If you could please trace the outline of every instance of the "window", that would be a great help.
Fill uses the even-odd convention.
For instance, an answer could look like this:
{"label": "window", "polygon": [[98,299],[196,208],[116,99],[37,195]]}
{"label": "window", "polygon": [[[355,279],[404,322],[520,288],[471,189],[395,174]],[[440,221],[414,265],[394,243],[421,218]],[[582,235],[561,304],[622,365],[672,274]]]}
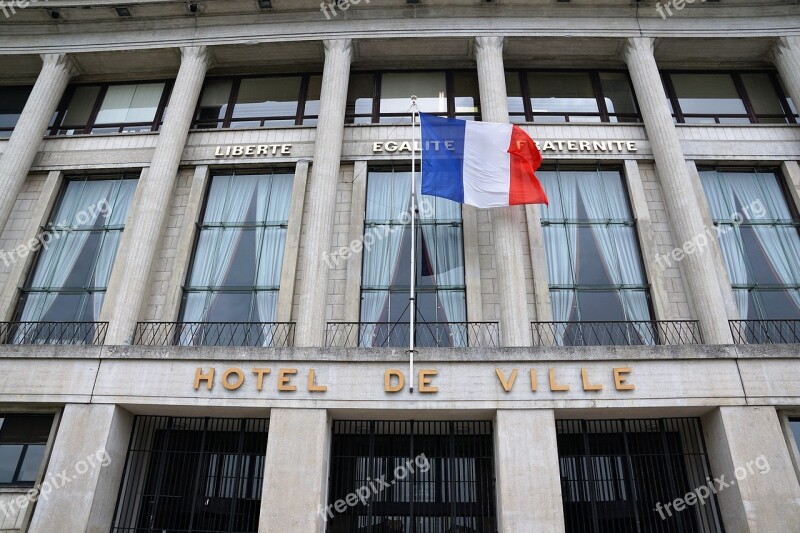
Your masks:
{"label": "window", "polygon": [[[198,225],[198,235],[192,265],[185,289],[181,321],[188,323],[204,322],[265,323],[274,322],[279,288],[293,182],[293,172],[268,170],[260,172],[237,172],[213,176],[201,221]],[[194,335],[183,339],[181,343],[202,344],[238,344],[231,339],[217,336]],[[247,330],[240,330],[222,335],[240,335],[239,346],[270,341],[261,335],[247,335]]]}
{"label": "window", "polygon": [[[593,169],[561,167],[536,172],[550,200],[550,206],[542,208],[542,218],[554,321],[566,324],[558,332],[561,342],[567,344],[583,344],[591,341],[582,336],[581,326],[565,323],[591,321],[651,321],[649,292],[642,264],[635,226],[621,172],[616,169],[599,166]],[[626,334],[636,337],[626,340],[626,344],[651,344],[655,341],[644,324],[644,329],[632,328],[628,331],[615,331],[613,335]],[[590,342],[596,344],[612,344],[620,339],[600,338]]]}
{"label": "window", "polygon": [[637,106],[630,81],[626,72],[609,71],[605,72],[591,71],[510,71],[506,73],[509,114],[511,122],[559,123],[570,122],[640,122]]}
{"label": "window", "polygon": [[26,103],[32,87],[28,86],[8,86],[4,87],[0,87],[0,139],[9,138],[14,129]]}
{"label": "window", "polygon": [[716,72],[712,73],[698,72],[672,72],[663,74],[669,105],[676,122],[700,124],[739,124],[762,123],[783,124],[796,122],[796,112],[791,101],[787,98],[778,76],[772,72],[746,72],[738,73]]}
{"label": "window", "polygon": [[777,171],[760,169],[717,169],[701,169],[700,175],[732,286],[742,320],[789,319],[800,320],[800,219],[787,201],[782,180]]}
{"label": "window", "polygon": [[798,449],[800,449],[800,418],[790,418],[789,421],[791,431]]}
{"label": "window", "polygon": [[219,533],[257,533],[260,511],[269,423],[268,419],[178,418],[169,417],[135,416],[122,485],[116,508],[112,533],[155,531]]}
{"label": "window", "polygon": [[[492,423],[487,421],[333,421],[329,494],[326,520],[326,533],[372,533],[413,531],[419,533],[460,532],[493,533],[497,530],[496,519]],[[335,503],[362,487],[370,488],[371,493],[365,505],[348,505],[344,511],[338,513]],[[383,480],[391,487],[378,487],[374,480]]]}
{"label": "window", "polygon": [[411,95],[418,96],[417,103],[421,112],[468,120],[478,120],[480,115],[479,92],[476,72],[462,71],[429,71],[418,72],[355,73],[351,76],[348,94],[346,117],[346,123],[378,123],[401,124],[410,123]]}
{"label": "window", "polygon": [[[121,175],[117,176],[73,177],[68,179],[55,209],[48,223],[41,231],[40,241],[42,245],[34,266],[23,288],[17,315],[21,322],[98,322],[112,268],[137,183],[136,176]],[[25,333],[36,335],[35,339],[16,339],[17,342],[47,343],[56,340],[44,329],[35,329]]]}
{"label": "window", "polygon": [[0,416],[0,485],[14,485],[33,486],[38,476],[43,460],[53,421],[53,415],[6,414]]}
{"label": "window", "polygon": [[207,80],[203,89],[193,125],[197,129],[280,127],[288,127],[298,125],[315,125],[318,117],[322,75],[297,75],[295,76],[251,77],[216,79]]}
{"label": "window", "polygon": [[566,532],[597,533],[609,531],[639,533],[669,533],[680,531],[703,533],[718,533],[724,531],[716,498],[713,494],[700,505],[694,506],[691,511],[680,512],[667,505],[704,485],[714,478],[711,472],[699,418],[674,418],[645,420],[556,420],[557,441]]}
{"label": "window", "polygon": [[[371,169],[368,175],[361,301],[361,346],[390,346],[403,345],[408,342],[408,331],[394,327],[397,322],[409,322],[410,263],[411,255],[410,204],[411,174],[407,168],[391,169]],[[465,345],[466,298],[461,213],[460,204],[444,199],[420,194],[416,247],[416,295],[417,343],[422,346],[440,346]]]}
{"label": "window", "polygon": [[67,135],[157,131],[161,123],[172,84],[162,81],[125,84],[82,85],[69,87],[49,128],[49,135]]}

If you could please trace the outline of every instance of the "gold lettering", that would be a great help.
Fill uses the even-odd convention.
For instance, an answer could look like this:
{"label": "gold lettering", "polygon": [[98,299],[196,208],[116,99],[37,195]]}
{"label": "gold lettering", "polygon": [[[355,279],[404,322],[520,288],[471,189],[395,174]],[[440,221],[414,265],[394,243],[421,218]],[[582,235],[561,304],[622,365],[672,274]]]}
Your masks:
{"label": "gold lettering", "polygon": [[581,374],[583,387],[584,391],[599,391],[603,389],[603,386],[599,384],[590,384],[589,382],[587,368],[581,368]]}
{"label": "gold lettering", "polygon": [[[404,375],[402,371],[397,369],[387,369],[384,374],[384,388],[385,392],[395,393],[403,389],[404,385]],[[393,377],[397,377],[397,384],[392,386],[391,382]]]}
{"label": "gold lettering", "polygon": [[257,391],[262,391],[263,387],[263,380],[265,375],[270,374],[271,370],[270,368],[253,368],[253,372],[257,377],[257,381],[256,385]]}
{"label": "gold lettering", "polygon": [[438,375],[438,371],[430,369],[431,370],[419,370],[419,393],[434,393],[438,392],[438,387],[430,386],[431,382],[431,377]]}
{"label": "gold lettering", "polygon": [[518,373],[518,369],[514,368],[509,379],[507,381],[503,372],[500,368],[496,368],[496,373],[498,377],[505,392],[510,392],[512,389]]}
{"label": "gold lettering", "polygon": [[632,369],[627,367],[623,367],[619,368],[614,368],[613,372],[615,383],[616,390],[635,390],[635,385],[630,383],[626,383],[628,376],[623,376],[623,374],[628,374],[632,372]]}
{"label": "gold lettering", "polygon": [[[233,367],[226,370],[223,374],[222,379],[222,383],[224,387],[228,390],[235,390],[239,388],[243,383],[244,379],[244,374],[242,370],[235,367]],[[230,383],[228,380],[232,374],[236,374],[237,380],[235,383]]]}
{"label": "gold lettering", "polygon": [[327,391],[327,386],[323,385],[316,385],[315,381],[315,369],[311,368],[308,374],[308,392],[323,392]]}
{"label": "gold lettering", "polygon": [[560,385],[556,382],[555,369],[551,368],[550,367],[549,372],[550,390],[554,392],[564,392],[570,390],[569,385]]}
{"label": "gold lettering", "polygon": [[532,368],[530,371],[530,375],[531,389],[532,392],[536,392],[538,387],[537,382],[537,377],[536,370]]}
{"label": "gold lettering", "polygon": [[194,389],[197,390],[199,389],[201,381],[207,381],[207,390],[212,390],[215,371],[214,367],[210,368],[209,373],[203,373],[203,367],[198,367],[196,371],[194,383]]}
{"label": "gold lettering", "polygon": [[296,386],[290,384],[291,377],[297,373],[297,369],[293,368],[280,368],[278,376],[278,391],[296,391]]}

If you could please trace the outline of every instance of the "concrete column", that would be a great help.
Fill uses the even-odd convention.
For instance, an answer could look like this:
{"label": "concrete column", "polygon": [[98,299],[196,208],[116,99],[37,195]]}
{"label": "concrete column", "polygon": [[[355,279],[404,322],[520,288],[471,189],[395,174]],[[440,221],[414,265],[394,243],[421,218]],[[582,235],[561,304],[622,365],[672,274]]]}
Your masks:
{"label": "concrete column", "polygon": [[303,219],[303,212],[309,168],[309,160],[301,160],[296,163],[285,245],[284,257],[282,266],[276,318],[276,322],[287,322],[291,321],[297,271],[298,254],[300,245],[300,237]]}
{"label": "concrete column", "polygon": [[70,481],[61,488],[54,488],[45,498],[43,494],[36,504],[29,533],[49,533],[55,531],[64,531],[94,533],[107,533],[112,523],[118,492],[122,477],[133,418],[130,413],[114,405],[84,405],[68,404],[64,409],[43,484],[48,481],[64,484],[64,475]]}
{"label": "concrete column", "polygon": [[774,407],[753,407],[728,406],[718,408],[704,416],[702,422],[713,476],[731,486],[715,484],[719,490],[717,496],[726,530],[741,533],[796,531],[800,520],[800,488],[778,416]]}
{"label": "concrete column", "polygon": [[114,301],[124,303],[115,306],[107,335],[107,343],[113,345],[130,344],[147,290],[147,286],[153,262],[158,251],[158,245],[165,225],[176,180],[179,163],[187,140],[192,119],[208,66],[208,54],[205,46],[181,48],[182,59],[166,115],[146,178],[140,181],[141,198],[126,230],[131,236],[123,278],[126,282],[120,285]]}
{"label": "concrete column", "polygon": [[296,532],[301,533],[322,533],[325,527],[324,512],[327,496],[328,463],[330,443],[330,429],[326,409],[271,409],[269,435],[266,456],[263,492],[258,533]]}
{"label": "concrete column", "polygon": [[800,109],[800,37],[796,36],[780,37],[773,49],[772,54],[773,61],[777,68],[787,91],[794,103],[796,108]]}
{"label": "concrete column", "polygon": [[[676,241],[676,246],[680,246],[705,232],[701,212],[693,192],[693,184],[673,121],[667,106],[665,93],[653,53],[653,40],[649,38],[630,38],[624,53],[652,149],[658,174],[663,190],[665,203]],[[710,344],[732,344],[732,337],[727,323],[728,318],[718,280],[719,274],[710,253],[687,254],[680,264],[705,341]]]}
{"label": "concrete column", "polygon": [[[365,226],[364,220],[365,216],[368,166],[367,161],[356,161],[354,165],[354,174],[351,201],[351,207],[348,242],[359,240],[364,236]],[[352,254],[346,261],[345,313],[344,322],[358,322],[360,318],[360,306],[362,273],[363,251]],[[358,337],[356,334],[352,340],[352,347],[358,347]]]}
{"label": "concrete column", "polygon": [[[501,341],[503,346],[531,346],[531,338],[525,286],[524,266],[520,259],[522,248],[521,230],[523,223],[523,207],[516,206],[491,209],[491,222],[497,263],[498,283],[501,302]],[[477,37],[475,43],[475,52],[480,89],[481,111],[483,119],[488,122],[505,123],[509,122],[503,56],[503,37]]]}
{"label": "concrete column", "polygon": [[65,54],[42,54],[43,67],[28,99],[17,124],[9,140],[5,151],[0,158],[0,231],[1,233],[11,213],[18,194],[26,179],[39,148],[49,122],[61,99],[69,81],[77,71],[69,56]]}
{"label": "concrete column", "polygon": [[794,204],[795,208],[800,209],[800,164],[796,161],[784,161],[781,166],[781,171],[787,182],[790,196],[790,201]]}
{"label": "concrete column", "polygon": [[328,283],[328,268],[323,261],[323,253],[330,251],[332,239],[336,194],[344,130],[344,121],[352,53],[352,41],[348,39],[324,40],[326,55],[320,99],[320,108],[314,156],[307,202],[309,217],[306,226],[304,245],[301,249],[300,267],[301,272],[296,342],[297,346],[309,347],[322,346],[324,337]]}
{"label": "concrete column", "polygon": [[494,437],[497,501],[498,529],[504,533],[561,533],[565,530],[554,412],[550,410],[501,410],[496,413]]}

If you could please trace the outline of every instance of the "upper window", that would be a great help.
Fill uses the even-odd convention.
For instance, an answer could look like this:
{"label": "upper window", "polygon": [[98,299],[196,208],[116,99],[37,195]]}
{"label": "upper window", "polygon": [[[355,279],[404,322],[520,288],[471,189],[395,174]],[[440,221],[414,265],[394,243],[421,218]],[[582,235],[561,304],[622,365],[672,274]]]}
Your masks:
{"label": "upper window", "polygon": [[[550,200],[550,206],[542,208],[542,218],[554,321],[566,324],[557,331],[563,344],[651,344],[657,342],[648,329],[626,331],[616,329],[609,338],[585,339],[579,326],[569,327],[566,323],[593,321],[651,321],[651,315],[649,291],[642,264],[635,226],[622,176],[619,170],[600,167],[589,169],[560,167],[552,170],[539,170],[537,174]],[[613,338],[617,333],[639,335],[625,340]]]}
{"label": "upper window", "polygon": [[630,81],[626,72],[609,71],[605,72],[591,71],[509,71],[506,75],[506,80],[510,121],[517,123],[525,122],[548,123],[581,122],[641,122]]}
{"label": "upper window", "polygon": [[[275,319],[294,174],[290,172],[265,171],[261,172],[246,172],[217,175],[212,178],[201,222],[192,264],[185,289],[181,323],[272,323]],[[214,344],[251,345],[269,343],[263,335],[242,328],[228,331],[216,330],[211,339],[201,331],[181,337],[181,344]]]}
{"label": "upper window", "polygon": [[280,127],[288,127],[298,125],[315,125],[318,117],[321,86],[321,75],[297,75],[291,76],[257,77],[213,79],[207,80],[203,89],[193,125],[198,129]]}
{"label": "upper window", "polygon": [[720,245],[742,320],[775,319],[800,319],[800,219],[787,201],[781,179],[776,171],[751,169],[702,169],[700,175],[717,233]]}
{"label": "upper window", "polygon": [[17,485],[32,486],[36,480],[43,461],[53,421],[53,415],[8,414],[0,416],[0,485]]}
{"label": "upper window", "polygon": [[675,120],[680,123],[737,124],[763,123],[780,124],[796,122],[796,110],[783,89],[777,74],[770,72],[717,73],[687,72],[672,72],[663,74],[669,104]]}
{"label": "upper window", "polygon": [[[361,309],[361,346],[393,346],[408,343],[408,331],[386,325],[409,322],[410,263],[411,259],[410,198],[410,172],[406,169],[385,170],[375,169],[369,171],[368,181],[364,243]],[[416,293],[417,344],[425,346],[441,346],[464,345],[467,341],[466,322],[466,299],[461,212],[460,204],[444,199],[420,194],[419,217],[416,239]]]}
{"label": "upper window", "polygon": [[8,86],[4,87],[0,87],[0,139],[9,138],[16,125],[26,103],[32,88],[29,86]]}
{"label": "upper window", "polygon": [[[23,288],[18,315],[21,322],[98,322],[111,271],[138,180],[132,176],[99,177],[70,178],[66,184],[58,205],[40,236],[41,250],[30,275]],[[52,341],[45,330],[30,330],[43,338],[25,339],[26,343]]]}
{"label": "upper window", "polygon": [[157,131],[161,123],[169,94],[170,84],[161,81],[157,82],[119,84],[84,85],[74,86],[69,88],[50,125],[49,135],[67,135]]}
{"label": "upper window", "polygon": [[388,123],[393,124],[410,123],[411,95],[417,96],[417,104],[421,112],[454,118],[470,120],[478,119],[480,114],[478,81],[476,73],[471,71],[430,71],[426,72],[407,72],[361,73],[351,75],[347,100],[346,123]]}

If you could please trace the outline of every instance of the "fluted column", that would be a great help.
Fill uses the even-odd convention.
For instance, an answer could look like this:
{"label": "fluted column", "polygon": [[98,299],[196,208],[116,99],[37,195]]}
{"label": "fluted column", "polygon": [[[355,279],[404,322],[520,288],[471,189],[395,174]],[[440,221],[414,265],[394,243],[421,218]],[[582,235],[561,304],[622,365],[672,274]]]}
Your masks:
{"label": "fluted column", "polygon": [[796,107],[800,110],[800,37],[794,36],[781,37],[773,48],[772,55],[773,61],[779,72],[785,86]]}
{"label": "fluted column", "polygon": [[147,284],[167,215],[175,184],[179,164],[187,139],[193,116],[208,66],[208,53],[205,46],[195,47],[186,47],[181,50],[182,60],[164,121],[147,175],[140,183],[141,198],[126,230],[131,232],[129,249],[124,259],[124,282],[117,287],[118,293],[112,298],[115,302],[107,338],[107,344],[127,344],[131,342],[134,331],[147,290]]}
{"label": "fluted column", "polygon": [[[694,194],[693,184],[673,121],[668,108],[664,89],[653,53],[653,40],[649,38],[630,38],[624,53],[641,111],[663,191],[666,208],[678,248],[705,232],[701,211]],[[696,315],[700,323],[705,341],[711,344],[732,344],[723,297],[718,281],[719,273],[716,269],[711,252],[702,251],[694,254],[686,254],[680,265]]]}
{"label": "fluted column", "polygon": [[[523,247],[520,230],[523,223],[523,210],[519,207],[504,207],[491,209],[491,220],[497,267],[497,283],[500,299],[500,326],[503,346],[530,346],[531,341],[525,285],[524,263],[521,259]],[[488,122],[505,123],[509,121],[503,57],[503,37],[476,37],[475,52],[480,90],[481,112],[483,119]]]}
{"label": "fluted column", "polygon": [[0,232],[2,232],[13,208],[16,198],[24,183],[45,134],[48,123],[56,109],[69,81],[76,72],[74,65],[67,54],[42,54],[43,66],[9,141],[6,149],[0,160]]}
{"label": "fluted column", "polygon": [[296,345],[309,347],[322,346],[324,335],[328,278],[328,269],[323,259],[323,254],[330,251],[332,239],[336,194],[344,130],[344,121],[352,53],[352,41],[348,39],[324,40],[325,60],[314,156],[307,199],[309,216],[306,227],[300,262],[301,273],[297,325]]}

